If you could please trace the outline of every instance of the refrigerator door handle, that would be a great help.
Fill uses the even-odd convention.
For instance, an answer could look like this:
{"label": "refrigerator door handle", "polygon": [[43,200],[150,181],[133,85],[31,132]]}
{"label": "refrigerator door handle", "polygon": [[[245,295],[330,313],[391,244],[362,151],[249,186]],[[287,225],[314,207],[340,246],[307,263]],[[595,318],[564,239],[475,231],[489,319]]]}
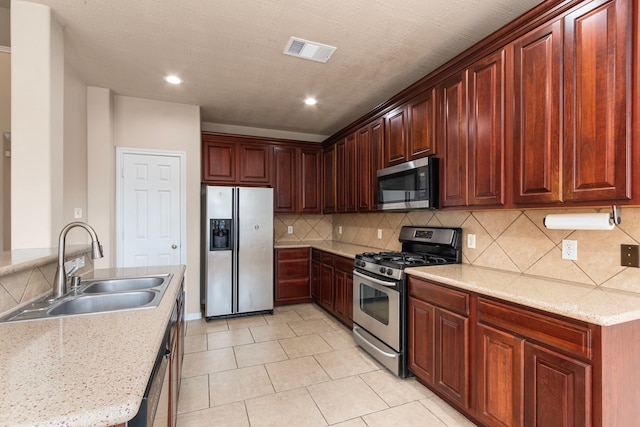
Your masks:
{"label": "refrigerator door handle", "polygon": [[239,261],[238,263],[239,239],[239,188],[232,188],[232,210],[234,227],[233,228],[233,240],[232,249],[233,253],[232,260],[232,312],[237,313],[239,309],[238,300],[238,269]]}

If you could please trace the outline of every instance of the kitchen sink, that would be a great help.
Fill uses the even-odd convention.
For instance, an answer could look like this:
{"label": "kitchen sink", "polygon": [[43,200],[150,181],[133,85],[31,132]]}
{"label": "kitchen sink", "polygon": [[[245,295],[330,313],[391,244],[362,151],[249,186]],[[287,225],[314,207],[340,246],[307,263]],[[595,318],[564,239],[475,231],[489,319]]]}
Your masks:
{"label": "kitchen sink", "polygon": [[75,289],[55,300],[49,295],[16,310],[1,318],[0,322],[31,320],[77,315],[137,309],[150,308],[158,306],[173,276],[172,274],[159,275],[97,279],[84,281]]}
{"label": "kitchen sink", "polygon": [[151,303],[159,292],[146,290],[146,291],[107,293],[96,295],[85,295],[70,299],[63,302],[48,310],[48,314],[52,316],[81,314],[114,311],[139,308]]}
{"label": "kitchen sink", "polygon": [[163,277],[138,277],[134,278],[126,278],[110,279],[95,281],[86,286],[83,290],[83,293],[87,294],[111,292],[133,291],[153,288],[162,285],[165,280]]}

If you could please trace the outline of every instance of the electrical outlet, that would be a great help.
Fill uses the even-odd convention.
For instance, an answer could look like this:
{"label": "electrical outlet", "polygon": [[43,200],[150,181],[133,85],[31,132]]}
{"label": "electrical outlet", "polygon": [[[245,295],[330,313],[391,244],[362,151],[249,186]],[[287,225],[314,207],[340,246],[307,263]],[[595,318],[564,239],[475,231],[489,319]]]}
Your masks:
{"label": "electrical outlet", "polygon": [[79,268],[83,268],[85,265],[85,258],[86,257],[82,256],[78,258],[77,257],[76,263],[78,267]]}
{"label": "electrical outlet", "polygon": [[339,226],[338,229],[338,233],[341,234],[342,234],[343,230],[342,226]]}
{"label": "electrical outlet", "polygon": [[81,219],[82,217],[82,208],[74,208],[74,218],[77,219]]}
{"label": "electrical outlet", "polygon": [[287,228],[287,233],[289,234],[293,234],[293,226],[289,225]]}
{"label": "electrical outlet", "polygon": [[382,239],[382,229],[377,229],[377,237],[378,239]]}
{"label": "electrical outlet", "polygon": [[562,240],[562,259],[573,260],[577,260],[577,240]]}
{"label": "electrical outlet", "polygon": [[474,234],[468,234],[467,239],[467,248],[476,248],[476,235]]}

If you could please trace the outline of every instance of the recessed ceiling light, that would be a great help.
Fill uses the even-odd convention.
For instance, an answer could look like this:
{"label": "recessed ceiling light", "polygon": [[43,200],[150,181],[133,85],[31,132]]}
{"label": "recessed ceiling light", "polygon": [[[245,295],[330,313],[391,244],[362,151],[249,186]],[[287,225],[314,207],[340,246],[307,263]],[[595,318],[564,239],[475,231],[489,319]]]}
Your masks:
{"label": "recessed ceiling light", "polygon": [[165,81],[171,84],[177,85],[182,83],[182,79],[174,75],[168,75],[164,77],[164,79]]}
{"label": "recessed ceiling light", "polygon": [[315,105],[317,104],[317,100],[315,98],[309,97],[305,99],[304,102],[307,105]]}

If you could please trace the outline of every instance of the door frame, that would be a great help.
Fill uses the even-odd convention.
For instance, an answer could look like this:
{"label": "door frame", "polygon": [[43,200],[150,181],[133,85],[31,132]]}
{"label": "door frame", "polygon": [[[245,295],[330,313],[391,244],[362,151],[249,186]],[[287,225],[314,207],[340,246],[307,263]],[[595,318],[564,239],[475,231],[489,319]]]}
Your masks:
{"label": "door frame", "polygon": [[124,187],[123,172],[124,156],[128,154],[133,154],[151,156],[176,157],[179,159],[180,169],[180,234],[180,254],[181,264],[186,264],[186,174],[186,152],[182,151],[147,149],[120,147],[116,147],[116,224],[115,231],[116,267],[119,268],[124,265],[124,255],[123,226],[124,222],[123,201],[124,196],[123,185]]}

